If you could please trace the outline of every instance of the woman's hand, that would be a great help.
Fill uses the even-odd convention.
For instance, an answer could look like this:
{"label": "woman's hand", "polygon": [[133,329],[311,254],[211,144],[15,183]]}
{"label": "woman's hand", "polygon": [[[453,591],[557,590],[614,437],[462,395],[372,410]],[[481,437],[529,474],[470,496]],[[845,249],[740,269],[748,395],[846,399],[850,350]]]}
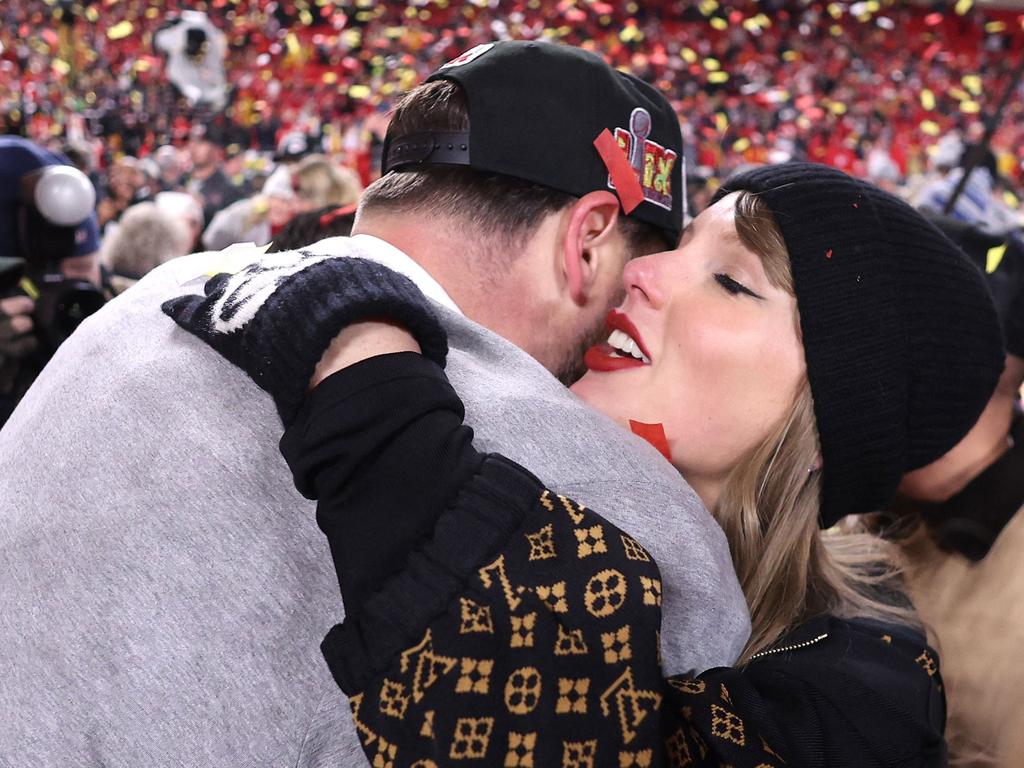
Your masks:
{"label": "woman's hand", "polygon": [[368,321],[349,325],[334,338],[316,367],[308,388],[313,389],[332,374],[353,364],[374,356],[400,352],[421,352],[421,348],[412,334],[402,327],[388,322],[378,321]]}

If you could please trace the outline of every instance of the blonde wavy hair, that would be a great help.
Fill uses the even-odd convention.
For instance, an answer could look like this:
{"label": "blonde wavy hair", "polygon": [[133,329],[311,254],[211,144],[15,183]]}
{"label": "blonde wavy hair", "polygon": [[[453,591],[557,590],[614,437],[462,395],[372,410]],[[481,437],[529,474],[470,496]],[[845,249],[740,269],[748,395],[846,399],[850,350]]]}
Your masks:
{"label": "blonde wavy hair", "polygon": [[[865,617],[917,626],[911,607],[886,600],[900,594],[902,564],[896,547],[857,524],[822,532],[818,524],[821,494],[820,447],[809,384],[805,378],[794,398],[792,408],[761,444],[748,453],[729,474],[713,512],[729,540],[733,562],[751,613],[752,631],[739,663],[772,646],[787,632],[815,616],[829,614],[845,617]],[[771,212],[755,193],[741,192],[736,199],[735,225],[742,243],[760,255],[770,282],[795,296],[787,249]]]}

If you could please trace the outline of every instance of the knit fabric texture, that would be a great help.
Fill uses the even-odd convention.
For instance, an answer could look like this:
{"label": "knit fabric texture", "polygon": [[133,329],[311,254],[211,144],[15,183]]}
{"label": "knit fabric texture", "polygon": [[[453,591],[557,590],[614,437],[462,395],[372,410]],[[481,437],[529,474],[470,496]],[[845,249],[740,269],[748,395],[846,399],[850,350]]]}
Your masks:
{"label": "knit fabric texture", "polygon": [[290,424],[303,402],[316,366],[334,337],[348,325],[366,320],[390,320],[405,328],[417,339],[425,356],[443,366],[447,353],[447,338],[427,300],[411,280],[372,261],[355,257],[336,258],[303,252],[297,263],[293,256],[270,256],[237,274],[219,274],[207,281],[203,295],[187,295],[165,302],[161,309],[183,328],[198,337],[244,371],[273,398],[284,425]]}
{"label": "knit fabric texture", "polygon": [[909,205],[894,196],[832,168],[807,162],[757,168],[726,181],[714,200],[741,189],[756,193],[771,209],[788,250],[823,461],[820,525],[827,528],[846,515],[878,510],[891,499],[903,474],[940,458],[967,434],[988,402],[1003,368],[1004,354],[998,318],[982,274],[950,240]]}

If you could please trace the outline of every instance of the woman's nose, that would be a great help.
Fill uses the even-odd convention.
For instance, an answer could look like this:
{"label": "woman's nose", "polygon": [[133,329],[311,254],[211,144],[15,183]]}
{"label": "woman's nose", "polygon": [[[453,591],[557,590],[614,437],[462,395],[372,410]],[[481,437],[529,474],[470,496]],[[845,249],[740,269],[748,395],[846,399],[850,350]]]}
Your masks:
{"label": "woman's nose", "polygon": [[645,301],[655,308],[660,307],[664,299],[664,295],[659,277],[659,267],[658,254],[635,258],[626,264],[623,274],[624,286],[628,297],[635,298]]}

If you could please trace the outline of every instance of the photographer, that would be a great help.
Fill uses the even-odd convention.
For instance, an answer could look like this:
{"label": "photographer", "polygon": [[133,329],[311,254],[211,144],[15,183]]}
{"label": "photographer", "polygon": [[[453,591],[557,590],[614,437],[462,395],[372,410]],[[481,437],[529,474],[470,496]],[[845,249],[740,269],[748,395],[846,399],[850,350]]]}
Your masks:
{"label": "photographer", "polygon": [[56,349],[84,317],[98,309],[104,301],[100,288],[99,239],[95,213],[95,191],[87,178],[62,157],[19,137],[0,136],[0,427]]}

